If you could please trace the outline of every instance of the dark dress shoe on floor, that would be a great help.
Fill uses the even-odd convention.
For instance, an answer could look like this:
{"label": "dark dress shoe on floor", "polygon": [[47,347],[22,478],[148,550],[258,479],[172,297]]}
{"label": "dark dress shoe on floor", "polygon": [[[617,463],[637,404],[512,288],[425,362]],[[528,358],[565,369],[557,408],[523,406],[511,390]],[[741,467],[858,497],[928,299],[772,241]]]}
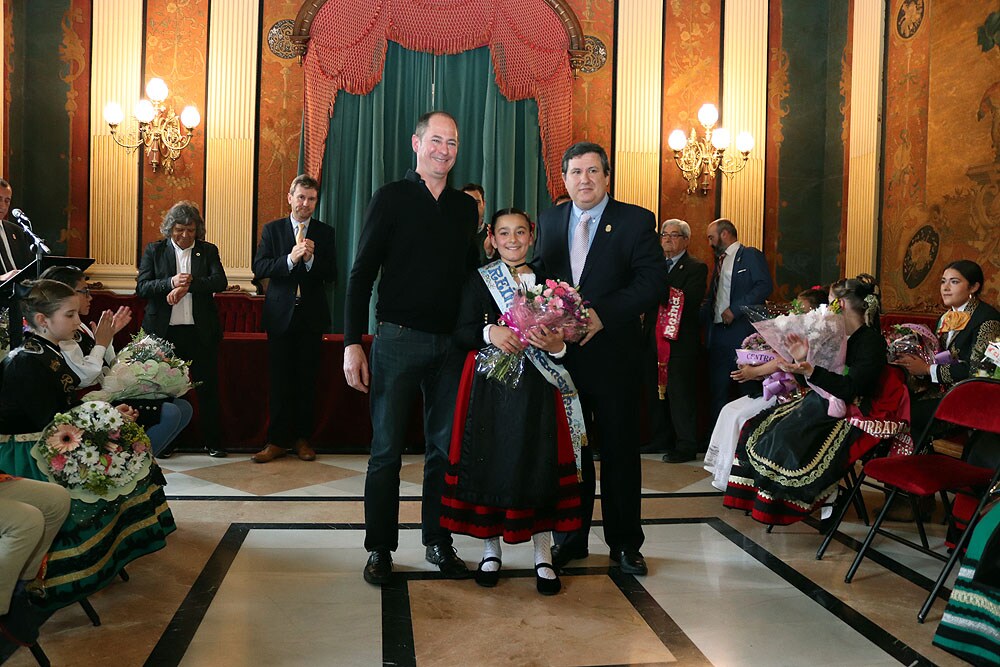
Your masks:
{"label": "dark dress shoe on floor", "polygon": [[544,578],[539,574],[539,570],[543,568],[555,569],[552,564],[543,562],[535,565],[536,575],[536,588],[539,593],[547,596],[556,595],[561,589],[561,582],[558,576],[553,579]]}
{"label": "dark dress shoe on floor", "polygon": [[220,447],[212,445],[207,445],[205,449],[209,456],[215,458],[223,458],[227,457],[227,452]]}
{"label": "dark dress shoe on floor", "polygon": [[390,552],[386,551],[372,551],[364,570],[364,580],[370,584],[380,586],[389,582],[392,572],[392,560]]}
{"label": "dark dress shoe on floor", "polygon": [[252,456],[251,460],[256,463],[266,463],[286,456],[287,452],[284,448],[268,443],[262,450]]}
{"label": "dark dress shoe on floor", "polygon": [[675,464],[695,461],[697,457],[694,453],[675,450],[671,450],[662,456],[662,461],[666,463],[673,463]]}
{"label": "dark dress shoe on floor", "polygon": [[623,549],[611,553],[611,560],[619,565],[622,573],[644,576],[649,572],[644,558],[638,550],[630,549]]}
{"label": "dark dress shoe on floor", "polygon": [[469,571],[467,566],[459,557],[455,548],[450,545],[439,544],[426,546],[425,557],[428,562],[437,566],[441,572],[450,578],[464,578],[468,577]]}
{"label": "dark dress shoe on floor", "polygon": [[[490,556],[482,560],[479,564],[475,573],[474,578],[475,582],[480,586],[490,588],[496,586],[499,580],[501,560],[496,557]],[[498,569],[494,571],[483,571],[483,565],[489,562],[494,562],[498,564]]]}
{"label": "dark dress shoe on floor", "polygon": [[640,453],[643,454],[664,453],[669,451],[667,442],[655,440],[640,447]]}
{"label": "dark dress shoe on floor", "polygon": [[551,553],[554,569],[558,571],[566,567],[571,560],[586,559],[589,555],[589,551],[587,547],[582,547],[568,543],[557,545],[553,545],[551,549]]}
{"label": "dark dress shoe on floor", "polygon": [[316,453],[305,439],[300,438],[293,444],[293,450],[298,458],[303,461],[314,461],[316,458]]}
{"label": "dark dress shoe on floor", "polygon": [[168,459],[174,454],[175,448],[174,444],[170,442],[159,454],[155,454],[155,458],[162,459]]}

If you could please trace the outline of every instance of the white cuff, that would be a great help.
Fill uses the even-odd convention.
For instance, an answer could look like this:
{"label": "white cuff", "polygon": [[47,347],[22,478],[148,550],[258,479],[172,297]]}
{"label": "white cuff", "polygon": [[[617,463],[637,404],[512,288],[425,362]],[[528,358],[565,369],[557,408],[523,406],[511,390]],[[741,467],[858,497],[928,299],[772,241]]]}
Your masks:
{"label": "white cuff", "polygon": [[940,384],[938,377],[938,364],[931,364],[929,367],[929,375],[932,383],[936,384]]}
{"label": "white cuff", "polygon": [[486,344],[491,344],[489,333],[490,329],[496,325],[488,324],[483,327],[482,333],[483,339]]}
{"label": "white cuff", "polygon": [[561,350],[555,353],[548,353],[551,357],[556,359],[560,359],[566,355],[567,351],[567,347],[565,341]]}

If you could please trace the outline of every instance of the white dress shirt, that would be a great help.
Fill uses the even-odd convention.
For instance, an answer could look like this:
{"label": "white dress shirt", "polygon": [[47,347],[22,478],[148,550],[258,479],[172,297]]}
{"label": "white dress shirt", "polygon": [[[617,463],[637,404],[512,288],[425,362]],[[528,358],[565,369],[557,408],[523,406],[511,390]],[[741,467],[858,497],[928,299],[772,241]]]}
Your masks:
{"label": "white dress shirt", "polygon": [[723,323],[722,314],[729,307],[731,291],[733,270],[735,261],[735,255],[741,246],[740,242],[734,242],[727,247],[725,251],[725,257],[723,261],[716,298],[714,314],[714,323]]}
{"label": "white dress shirt", "polygon": [[[299,226],[301,224],[305,225],[302,235],[303,239],[307,236],[311,218],[305,221],[298,221],[293,216],[289,216],[293,238],[297,239]],[[295,266],[289,253],[286,257],[287,266],[290,273],[293,270]],[[310,271],[315,260],[314,254],[313,257],[307,261],[305,261],[305,267],[307,271]]]}
{"label": "white dress shirt", "polygon": [[[169,325],[191,325],[195,324],[193,314],[193,297],[189,290],[178,303],[172,306]],[[171,238],[170,243],[175,251],[176,263],[178,273],[191,273],[191,263],[194,244],[187,249],[182,249],[174,243]]]}
{"label": "white dress shirt", "polygon": [[[106,349],[103,345],[96,344],[89,355],[84,355],[82,349],[76,340],[59,341],[59,346],[65,361],[70,368],[80,379],[80,387],[86,387],[96,384],[103,374],[105,363],[109,366],[116,362],[116,353],[112,342]],[[79,328],[94,338],[93,333],[82,321]]]}

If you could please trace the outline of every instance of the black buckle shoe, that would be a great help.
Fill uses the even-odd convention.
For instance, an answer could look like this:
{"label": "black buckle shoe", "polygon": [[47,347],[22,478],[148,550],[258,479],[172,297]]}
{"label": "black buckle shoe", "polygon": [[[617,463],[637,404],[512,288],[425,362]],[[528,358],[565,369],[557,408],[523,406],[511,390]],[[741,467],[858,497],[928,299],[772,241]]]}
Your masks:
{"label": "black buckle shoe", "polygon": [[438,544],[436,545],[430,545],[426,547],[425,557],[428,562],[437,566],[441,572],[450,578],[464,578],[468,577],[469,573],[468,567],[459,557],[455,548],[450,545]]}
{"label": "black buckle shoe", "polygon": [[364,570],[364,580],[370,584],[380,586],[389,582],[392,572],[392,560],[390,552],[386,551],[372,551]]}
{"label": "black buckle shoe", "polygon": [[611,553],[611,560],[619,565],[622,573],[645,576],[649,571],[643,556],[638,550],[632,549],[621,549]]}
{"label": "black buckle shoe", "polygon": [[536,588],[539,593],[543,595],[549,596],[557,594],[561,589],[561,582],[558,575],[553,579],[549,579],[541,576],[539,570],[543,568],[555,569],[551,564],[543,562],[535,565],[536,575]]}
{"label": "black buckle shoe", "polygon": [[[496,586],[499,580],[501,560],[502,559],[492,556],[483,559],[479,564],[475,573],[474,578],[475,582],[480,586],[490,588]],[[498,569],[493,571],[483,571],[483,565],[488,562],[494,562],[498,564]]]}

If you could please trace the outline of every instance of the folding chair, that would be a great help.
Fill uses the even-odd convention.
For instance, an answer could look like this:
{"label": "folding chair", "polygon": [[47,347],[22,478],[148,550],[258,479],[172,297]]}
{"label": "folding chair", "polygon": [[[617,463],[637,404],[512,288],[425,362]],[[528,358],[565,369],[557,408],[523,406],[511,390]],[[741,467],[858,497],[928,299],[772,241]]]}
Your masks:
{"label": "folding chair", "polygon": [[873,405],[871,418],[851,417],[852,423],[862,429],[863,433],[849,448],[848,465],[843,482],[844,502],[838,502],[834,508],[835,516],[825,533],[825,537],[816,554],[816,559],[821,560],[850,507],[853,506],[865,525],[869,525],[868,514],[860,491],[862,484],[866,484],[863,473],[859,476],[855,470],[855,464],[859,461],[866,465],[869,460],[888,454],[894,438],[909,438],[909,394],[902,369],[887,364],[880,377],[879,389],[872,401]]}
{"label": "folding chair", "polygon": [[[881,482],[891,493],[875,521],[845,578],[845,582],[851,582],[877,533],[946,562],[918,615],[918,622],[923,622],[948,576],[961,556],[968,539],[989,499],[995,495],[1000,479],[1000,466],[994,469],[975,466],[946,455],[921,453],[930,447],[932,422],[939,420],[970,429],[1000,434],[1000,381],[976,378],[957,383],[943,398],[935,411],[934,418],[917,441],[918,449],[914,455],[875,459],[865,464],[862,474]],[[963,529],[957,526],[950,507],[946,507],[948,521],[958,538],[949,558],[930,549],[917,506],[917,498],[936,495],[940,492],[959,492],[968,493],[978,498],[978,506]],[[881,528],[892,502],[901,493],[909,499],[913,507],[921,545]]]}

